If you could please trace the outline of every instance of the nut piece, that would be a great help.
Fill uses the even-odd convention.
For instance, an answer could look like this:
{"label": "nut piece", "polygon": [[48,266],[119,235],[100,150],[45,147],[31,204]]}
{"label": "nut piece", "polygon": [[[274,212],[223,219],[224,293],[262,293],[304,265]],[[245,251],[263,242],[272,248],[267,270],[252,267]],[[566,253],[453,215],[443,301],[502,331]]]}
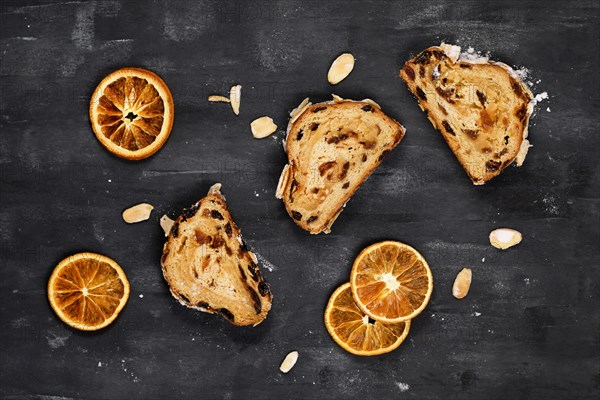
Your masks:
{"label": "nut piece", "polygon": [[208,97],[208,101],[213,102],[223,102],[230,103],[230,99],[224,96],[218,95],[211,95],[209,96]]}
{"label": "nut piece", "polygon": [[280,367],[280,371],[283,373],[287,373],[293,368],[297,361],[299,353],[296,351],[291,351],[285,358],[282,363]]}
{"label": "nut piece", "polygon": [[489,238],[491,245],[502,250],[507,249],[520,243],[522,239],[521,233],[515,230],[507,228],[501,228],[495,230],[490,233]]}
{"label": "nut piece", "polygon": [[463,268],[457,275],[454,282],[452,292],[453,296],[458,299],[462,299],[468,294],[472,279],[472,273],[471,269]]}
{"label": "nut piece", "polygon": [[346,78],[350,74],[353,69],[355,60],[352,54],[348,53],[344,53],[334,60],[329,70],[328,75],[328,79],[329,83],[333,85],[337,84]]}
{"label": "nut piece", "polygon": [[516,166],[518,167],[522,166],[525,160],[525,159],[530,147],[534,147],[530,143],[528,139],[523,139],[523,140],[520,147],[515,159]]}
{"label": "nut piece", "polygon": [[230,98],[229,98],[233,112],[237,115],[239,115],[241,96],[241,90],[242,86],[240,85],[235,85],[231,87],[230,92]]}
{"label": "nut piece", "polygon": [[277,129],[276,125],[270,117],[265,116],[254,120],[250,123],[252,133],[255,138],[260,139],[264,138],[274,133]]}
{"label": "nut piece", "polygon": [[140,222],[148,219],[154,207],[151,205],[146,203],[142,203],[127,209],[122,213],[122,217],[124,221],[131,224]]}
{"label": "nut piece", "polygon": [[291,126],[298,118],[311,104],[308,97],[301,102],[299,106],[294,109],[290,112],[290,118],[289,125]]}
{"label": "nut piece", "polygon": [[165,233],[165,237],[167,237],[168,236],[175,221],[166,215],[163,215],[160,219],[160,225]]}
{"label": "nut piece", "polygon": [[278,199],[282,199],[283,197],[283,193],[284,189],[287,184],[288,180],[289,180],[290,166],[289,164],[286,164],[283,169],[279,179],[276,191],[275,197]]}

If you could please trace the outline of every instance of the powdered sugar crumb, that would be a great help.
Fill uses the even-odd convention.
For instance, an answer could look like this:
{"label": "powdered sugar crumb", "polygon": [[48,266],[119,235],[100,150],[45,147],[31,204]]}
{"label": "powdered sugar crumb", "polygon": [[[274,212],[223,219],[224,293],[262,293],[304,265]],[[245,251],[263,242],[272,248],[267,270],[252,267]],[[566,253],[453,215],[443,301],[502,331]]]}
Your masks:
{"label": "powdered sugar crumb", "polygon": [[405,392],[409,390],[410,388],[411,387],[407,384],[402,382],[396,382],[396,385],[401,392]]}

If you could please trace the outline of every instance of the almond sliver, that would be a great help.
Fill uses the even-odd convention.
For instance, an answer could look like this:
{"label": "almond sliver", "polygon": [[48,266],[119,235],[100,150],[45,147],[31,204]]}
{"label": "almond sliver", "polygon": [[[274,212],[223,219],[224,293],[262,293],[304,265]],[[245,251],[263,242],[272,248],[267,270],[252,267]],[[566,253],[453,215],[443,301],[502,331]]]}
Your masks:
{"label": "almond sliver", "polygon": [[211,95],[209,96],[208,97],[208,101],[213,102],[223,102],[230,103],[230,99],[224,96],[218,95]]}
{"label": "almond sliver", "polygon": [[265,116],[256,119],[250,123],[252,133],[255,138],[260,139],[264,138],[274,133],[277,129],[276,125],[270,117]]}
{"label": "almond sliver", "polygon": [[454,282],[452,292],[453,296],[458,299],[462,299],[468,294],[470,287],[472,279],[472,273],[471,269],[463,268],[457,275]]}
{"label": "almond sliver", "polygon": [[489,238],[491,245],[502,250],[507,249],[520,243],[522,239],[521,233],[513,229],[505,228],[501,228],[495,230],[490,233]]}
{"label": "almond sliver", "polygon": [[235,85],[231,87],[230,92],[230,98],[229,98],[233,112],[237,115],[239,115],[241,98],[241,90],[242,86],[240,85]]}
{"label": "almond sliver", "polygon": [[127,209],[122,213],[122,217],[124,221],[131,224],[140,222],[144,221],[148,219],[154,207],[151,205],[146,203],[142,203],[135,206],[131,207]]}
{"label": "almond sliver", "polygon": [[332,64],[329,70],[328,75],[328,79],[329,83],[333,85],[337,84],[346,78],[352,71],[354,66],[355,60],[352,54],[348,53],[344,53],[337,57]]}
{"label": "almond sliver", "polygon": [[175,221],[166,215],[163,215],[160,220],[160,224],[164,232],[166,237],[168,236]]}
{"label": "almond sliver", "polygon": [[283,373],[287,373],[293,368],[297,361],[299,353],[296,351],[291,351],[285,358],[280,366],[280,371]]}

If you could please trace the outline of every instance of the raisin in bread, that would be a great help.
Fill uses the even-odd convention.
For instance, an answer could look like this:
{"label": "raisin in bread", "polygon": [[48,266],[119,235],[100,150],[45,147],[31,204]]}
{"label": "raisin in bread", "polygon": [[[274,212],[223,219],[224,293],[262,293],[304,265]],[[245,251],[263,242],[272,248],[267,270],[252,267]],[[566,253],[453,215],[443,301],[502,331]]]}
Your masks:
{"label": "raisin in bread", "polygon": [[483,184],[493,178],[514,161],[520,167],[530,146],[527,138],[528,120],[533,111],[532,93],[511,68],[505,64],[491,61],[486,58],[477,60],[464,60],[460,58],[460,47],[442,43],[442,46],[428,48],[406,63],[399,73],[436,129],[440,131],[451,149],[474,184]]}
{"label": "raisin in bread", "polygon": [[285,146],[288,157],[288,163],[283,169],[277,189],[277,197],[282,198],[288,213],[299,226],[313,234],[322,232],[329,233],[331,226],[342,210],[345,204],[390,151],[400,142],[404,135],[404,128],[398,122],[384,114],[376,103],[369,100],[359,101],[345,100],[334,95],[334,101],[311,105],[307,99],[296,109],[292,111]]}
{"label": "raisin in bread", "polygon": [[161,262],[163,274],[170,287],[172,295],[183,305],[209,313],[219,313],[235,325],[255,325],[263,321],[271,307],[272,297],[269,286],[261,277],[256,256],[246,248],[240,233],[229,212],[224,198],[220,191],[221,184],[216,184],[211,187],[209,194],[184,212],[173,224],[164,247]]}

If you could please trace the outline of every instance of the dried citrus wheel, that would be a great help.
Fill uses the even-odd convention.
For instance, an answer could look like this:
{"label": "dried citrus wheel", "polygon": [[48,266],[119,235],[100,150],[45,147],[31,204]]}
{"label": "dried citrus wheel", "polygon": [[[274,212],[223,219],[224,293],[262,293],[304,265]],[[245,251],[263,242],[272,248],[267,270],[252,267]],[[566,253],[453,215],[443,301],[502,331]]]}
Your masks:
{"label": "dried citrus wheel", "polygon": [[384,323],[370,320],[359,308],[354,301],[351,290],[350,283],[346,283],[337,289],[330,298],[325,312],[325,325],[332,338],[345,350],[356,355],[369,356],[387,353],[397,348],[405,339],[409,331],[410,321],[393,324]]}
{"label": "dried citrus wheel", "polygon": [[74,328],[82,330],[96,330],[106,327],[114,320],[127,302],[129,295],[129,284],[124,272],[116,262],[105,256],[93,253],[79,253],[62,260],[53,271],[48,283],[48,298],[53,309],[62,321]]}
{"label": "dried citrus wheel", "polygon": [[174,105],[171,93],[162,79],[152,72],[137,68],[123,68],[112,73],[105,77],[96,88],[91,98],[89,112],[93,131],[100,142],[112,153],[120,157],[132,160],[139,160],[150,156],[162,147],[170,134],[174,117]]}
{"label": "dried citrus wheel", "polygon": [[395,323],[409,320],[420,314],[429,301],[433,288],[433,278],[426,260],[413,248],[403,243],[392,241],[384,241],[370,246],[363,250],[354,262],[350,279],[353,295],[360,309],[370,317],[376,320],[389,323]]}

